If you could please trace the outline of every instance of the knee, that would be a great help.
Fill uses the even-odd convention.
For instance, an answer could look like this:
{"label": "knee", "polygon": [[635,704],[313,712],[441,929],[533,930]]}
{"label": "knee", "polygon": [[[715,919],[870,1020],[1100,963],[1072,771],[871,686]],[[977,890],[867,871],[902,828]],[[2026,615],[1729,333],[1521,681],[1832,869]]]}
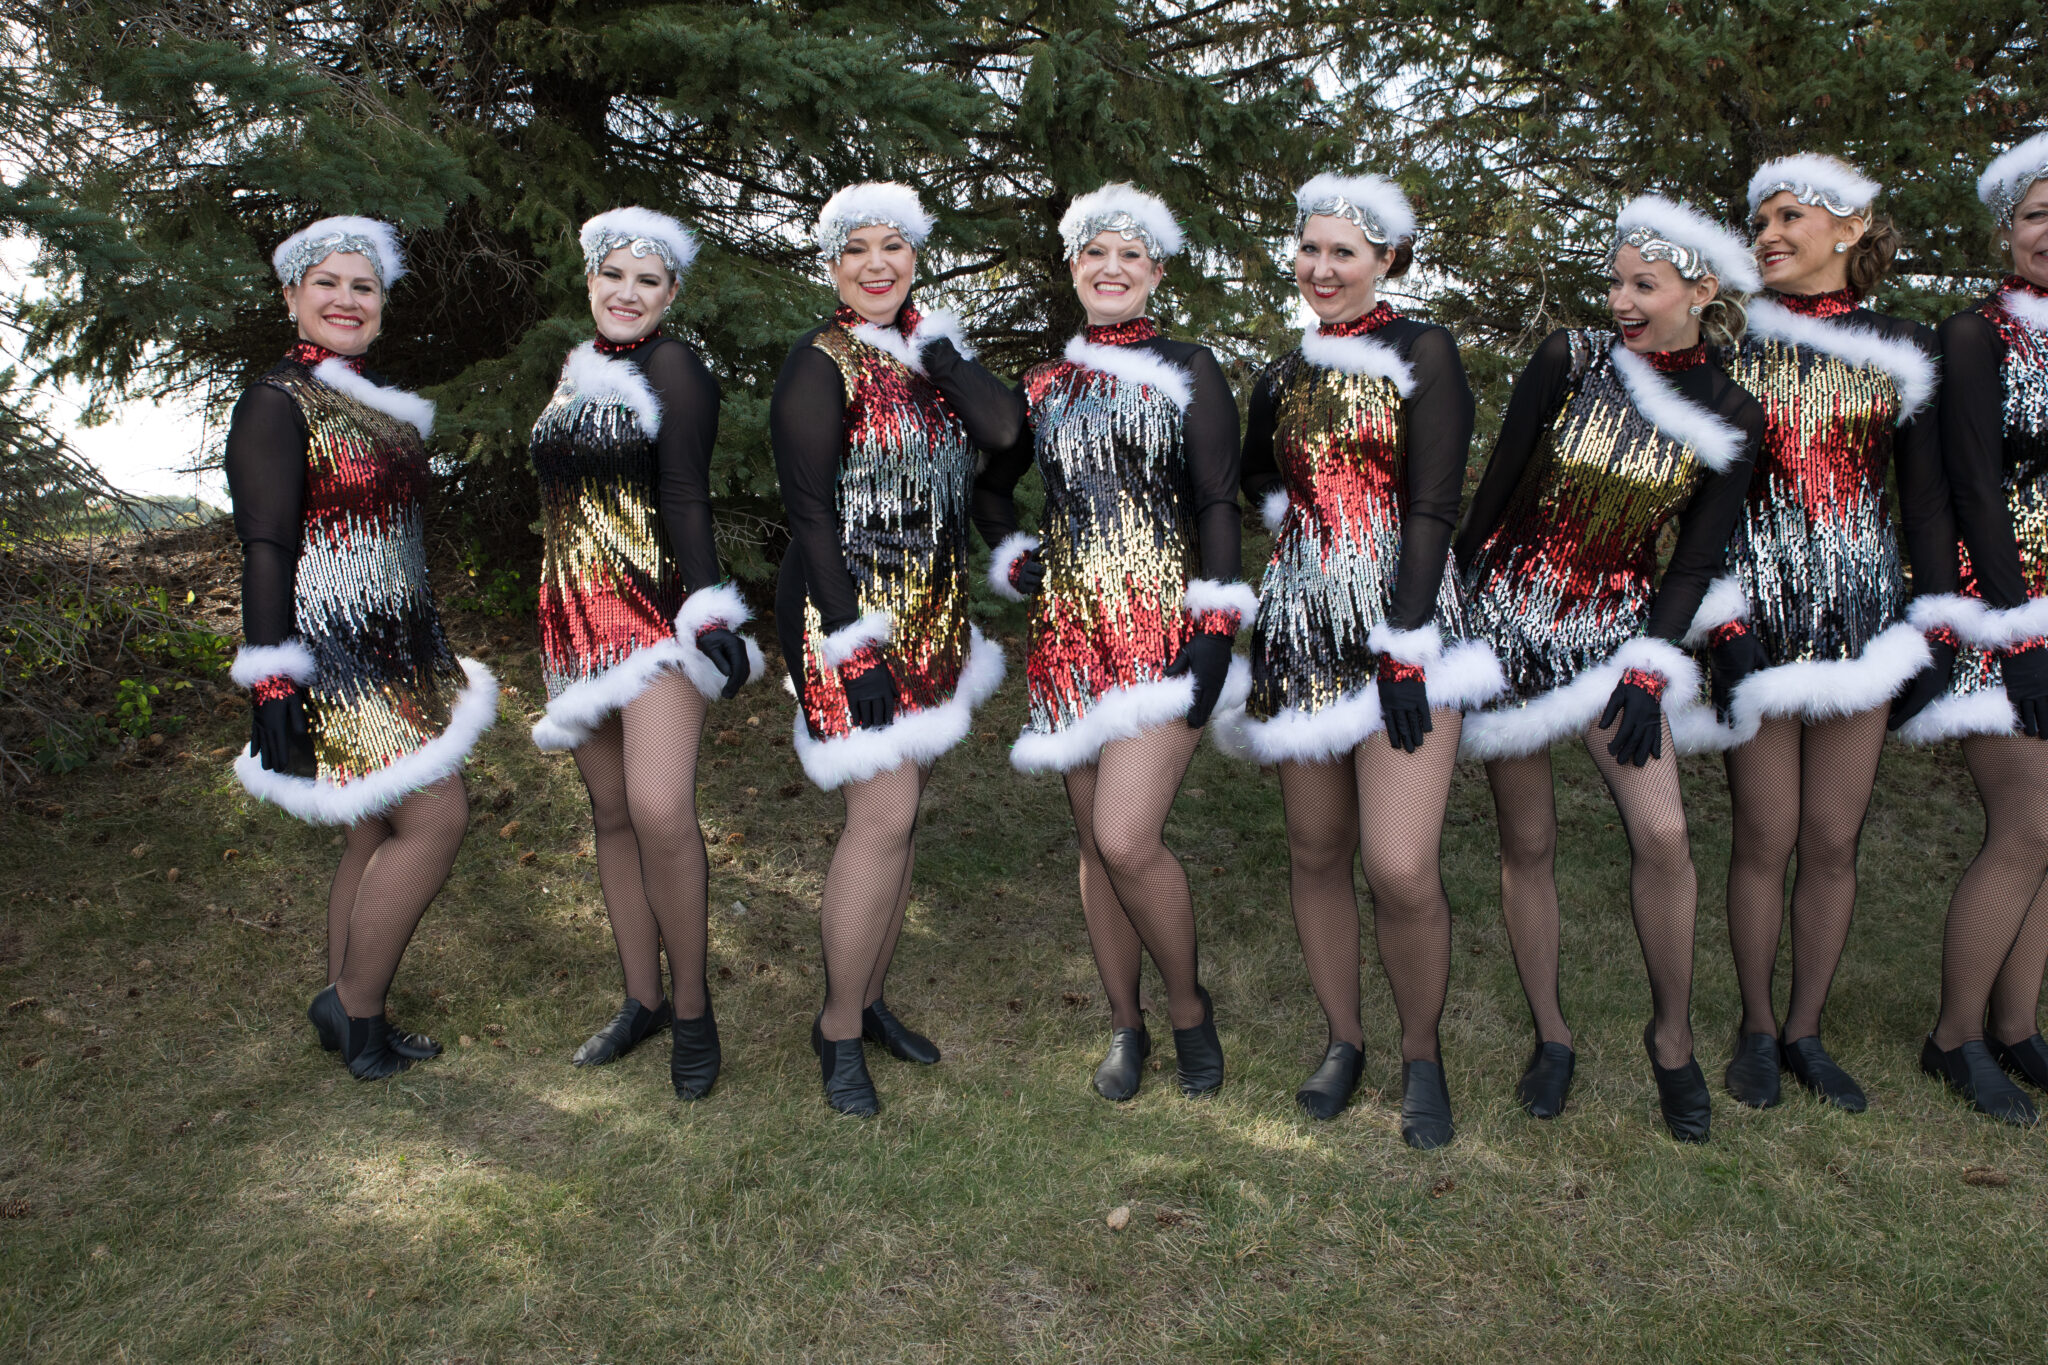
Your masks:
{"label": "knee", "polygon": [[1632,855],[1638,866],[1667,873],[1691,875],[1693,870],[1691,861],[1687,828],[1682,814],[1660,814],[1643,820],[1629,831]]}
{"label": "knee", "polygon": [[1554,861],[1557,838],[1555,827],[1547,825],[1519,828],[1504,826],[1501,831],[1501,856],[1504,867],[1515,870],[1537,870],[1550,867]]}
{"label": "knee", "polygon": [[1798,842],[1798,854],[1802,869],[1835,873],[1854,873],[1860,840],[1860,826],[1846,830],[1811,830],[1802,832]]}
{"label": "knee", "polygon": [[1365,858],[1365,870],[1377,911],[1405,918],[1428,918],[1442,902],[1440,865],[1433,848],[1414,848],[1390,851]]}
{"label": "knee", "polygon": [[1123,824],[1107,828],[1099,826],[1095,832],[1095,843],[1099,858],[1111,872],[1142,870],[1164,849],[1158,832]]}
{"label": "knee", "polygon": [[1782,875],[1794,851],[1796,833],[1783,818],[1773,819],[1738,805],[1733,812],[1731,856],[1740,865]]}
{"label": "knee", "polygon": [[1318,881],[1342,877],[1349,878],[1356,847],[1340,838],[1324,841],[1311,841],[1295,844],[1289,849],[1292,875]]}

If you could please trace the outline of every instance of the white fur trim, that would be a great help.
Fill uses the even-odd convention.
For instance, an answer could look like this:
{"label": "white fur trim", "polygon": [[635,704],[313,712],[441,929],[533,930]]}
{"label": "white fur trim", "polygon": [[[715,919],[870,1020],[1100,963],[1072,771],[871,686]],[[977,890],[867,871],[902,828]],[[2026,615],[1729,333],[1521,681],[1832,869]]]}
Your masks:
{"label": "white fur trim", "polygon": [[1186,369],[1150,351],[1130,346],[1106,346],[1088,342],[1082,335],[1069,340],[1063,357],[1073,364],[1112,375],[1120,381],[1149,387],[1167,397],[1184,412],[1191,403],[1193,378]]}
{"label": "white fur trim", "polygon": [[[1967,644],[1986,650],[2000,650],[2030,640],[2048,637],[2048,597],[2036,597],[2016,608],[1994,609],[1975,598],[1945,595],[1940,601],[1942,615],[1938,623],[1951,625]],[[1924,610],[1929,614],[1938,609],[1931,607]]]}
{"label": "white fur trim", "polygon": [[[717,626],[735,631],[752,618],[752,613],[735,584],[723,583],[697,590],[687,597],[675,620],[676,638],[686,645],[683,666],[698,690],[710,700],[720,700],[726,683],[725,673],[696,645],[699,632]],[[765,662],[757,644],[750,636],[740,635],[749,661],[749,684],[765,676]]]}
{"label": "white fur trim", "polygon": [[794,718],[794,745],[806,774],[820,788],[831,791],[849,782],[866,780],[910,762],[931,763],[962,740],[968,732],[973,712],[999,688],[1005,671],[1002,651],[971,626],[969,651],[951,698],[935,707],[902,715],[881,729],[854,729],[844,736],[822,741],[811,738],[801,706]]}
{"label": "white fur trim", "polygon": [[586,258],[586,274],[595,274],[595,266],[589,259],[608,234],[657,242],[673,256],[677,277],[689,269],[697,254],[698,248],[695,236],[679,221],[668,215],[641,207],[629,206],[600,213],[585,221],[579,233],[579,244]]}
{"label": "white fur trim", "polygon": [[1159,258],[1163,260],[1179,253],[1184,243],[1183,233],[1171,211],[1162,200],[1127,183],[1112,183],[1074,199],[1059,222],[1058,231],[1069,260],[1098,233],[1091,232],[1077,241],[1075,236],[1091,223],[1125,213],[1141,225],[1157,244]]}
{"label": "white fur trim", "polygon": [[1313,215],[1318,205],[1333,199],[1341,199],[1360,209],[1377,222],[1387,235],[1389,247],[1414,238],[1416,230],[1416,219],[1408,200],[1399,186],[1377,175],[1349,176],[1326,172],[1314,176],[1297,190],[1295,198],[1298,218]]}
{"label": "white fur trim", "polygon": [[886,611],[873,611],[865,614],[849,625],[827,635],[820,645],[821,658],[826,666],[836,668],[843,664],[863,647],[883,645],[891,640],[893,633],[893,615]]}
{"label": "white fur trim", "polygon": [[497,714],[498,684],[491,672],[475,659],[459,660],[468,682],[452,706],[449,725],[440,735],[381,769],[345,784],[284,774],[267,769],[247,746],[234,762],[235,773],[249,793],[313,824],[348,825],[385,811],[409,795],[459,771],[478,738],[493,724]]}
{"label": "white fur trim", "polygon": [[1886,705],[1918,673],[1931,662],[1931,653],[1921,631],[1902,621],[1887,628],[1868,642],[1856,658],[1840,660],[1805,660],[1760,669],[1746,676],[1735,688],[1731,701],[1732,722],[1728,727],[1738,744],[1754,737],[1764,719],[1789,715],[1810,723],[1850,716]]}
{"label": "white fur trim", "polygon": [[2002,686],[1981,689],[1961,696],[1945,695],[1938,697],[1903,725],[1896,733],[1900,739],[1912,745],[1925,745],[1977,735],[2020,734],[2017,712]]}
{"label": "white fur trim", "polygon": [[1301,347],[1304,358],[1314,365],[1348,374],[1365,374],[1391,381],[1404,399],[1413,395],[1415,384],[1412,366],[1402,358],[1394,347],[1371,336],[1323,336],[1315,323],[1303,329]]}
{"label": "white fur trim", "polygon": [[2002,308],[2034,332],[2048,332],[2048,298],[2043,298],[2017,290],[2007,290],[2000,295],[1999,303]]}
{"label": "white fur trim", "polygon": [[1984,608],[1979,599],[1950,594],[1930,594],[1914,598],[1908,607],[1907,620],[1924,634],[1945,626],[1966,643]]}
{"label": "white fur trim", "polygon": [[1402,663],[1428,670],[1438,662],[1442,654],[1441,635],[1438,625],[1433,621],[1413,630],[1398,630],[1381,621],[1368,631],[1367,646],[1376,653]]}
{"label": "white fur trim", "polygon": [[1710,723],[1712,714],[1698,699],[1700,673],[1690,657],[1661,639],[1640,636],[1629,639],[1610,659],[1579,674],[1574,680],[1517,706],[1494,711],[1479,710],[1466,717],[1460,751],[1462,758],[1488,760],[1538,752],[1565,738],[1579,735],[1597,721],[1622,676],[1631,667],[1658,673],[1667,680],[1661,706],[1676,736],[1699,721],[1702,711]]}
{"label": "white fur trim", "polygon": [[574,408],[591,401],[614,400],[632,412],[642,433],[651,440],[659,435],[661,412],[659,401],[639,368],[628,361],[606,356],[597,351],[593,342],[585,342],[569,352],[554,396]]}
{"label": "white fur trim", "polygon": [[2003,195],[2016,203],[2048,166],[2048,131],[2034,135],[1993,160],[1977,180],[1977,192],[1981,202],[1991,208],[2002,225],[2010,226],[2010,217],[1996,201]]}
{"label": "white fur trim", "polygon": [[1688,444],[1699,461],[1717,473],[1729,469],[1742,455],[1745,439],[1742,433],[1712,411],[1692,402],[1642,358],[1617,341],[1611,351],[1614,366],[1637,409],[1667,437]]}
{"label": "white fur trim", "polygon": [[[1352,691],[1334,703],[1312,710],[1289,706],[1263,722],[1238,712],[1217,726],[1216,743],[1225,753],[1269,765],[1285,762],[1322,762],[1348,753],[1384,726],[1377,683]],[[1484,642],[1469,640],[1456,643],[1428,668],[1424,687],[1431,708],[1468,711],[1493,699],[1506,688],[1506,679],[1498,658]]]}
{"label": "white fur trim", "polygon": [[313,372],[315,378],[329,387],[367,406],[414,426],[423,440],[430,435],[435,413],[435,404],[403,389],[379,385],[354,371],[339,359],[330,358],[320,362]]}
{"label": "white fur trim", "polygon": [[1724,290],[1751,294],[1763,286],[1749,246],[1741,238],[1686,204],[1657,195],[1642,195],[1630,201],[1616,217],[1616,238],[1637,226],[1648,227],[1660,237],[1700,253],[1710,271]]}
{"label": "white fur trim", "polygon": [[1802,316],[1767,298],[1756,298],[1747,304],[1749,332],[1834,355],[1850,365],[1881,370],[1892,378],[1900,397],[1899,423],[1906,420],[1930,403],[1936,388],[1936,367],[1932,357],[1911,341],[1891,338],[1859,325]]}
{"label": "white fur trim", "polygon": [[[695,645],[694,637],[677,636],[641,647],[605,672],[572,685],[548,704],[545,715],[532,728],[533,743],[544,752],[570,751],[585,742],[610,714],[623,709],[639,696],[665,668],[680,668],[693,686],[709,700],[720,700],[726,680],[722,671]],[[753,639],[742,636],[750,665],[749,683],[765,674],[765,661]]]}
{"label": "white fur trim", "polygon": [[[1113,689],[1095,698],[1077,720],[1059,730],[1047,733],[1022,730],[1009,755],[1013,766],[1020,772],[1065,771],[1096,760],[1105,745],[1171,723],[1183,723],[1194,699],[1195,680],[1190,674]],[[1250,690],[1250,664],[1241,657],[1233,657],[1209,724],[1219,731],[1240,715]]]}
{"label": "white fur trim", "polygon": [[885,352],[920,376],[926,375],[922,359],[924,348],[941,337],[951,341],[964,359],[971,359],[975,352],[966,342],[957,315],[942,311],[921,316],[917,329],[907,338],[894,327],[878,327],[866,322],[849,325],[848,329],[857,339]]}
{"label": "white fur trim", "polygon": [[306,646],[298,639],[289,639],[277,645],[244,645],[238,649],[230,671],[231,680],[243,688],[249,688],[268,678],[282,675],[302,684],[311,682],[318,672],[315,660]]}
{"label": "white fur trim", "polygon": [[1010,574],[1013,566],[1027,553],[1037,550],[1041,542],[1038,536],[1013,531],[1002,539],[992,552],[988,570],[988,582],[992,591],[999,597],[1012,601],[1021,602],[1029,599],[1010,583]]}
{"label": "white fur trim", "polygon": [[1188,579],[1184,593],[1183,604],[1186,611],[1196,615],[1209,612],[1234,611],[1240,615],[1240,628],[1250,625],[1257,613],[1258,601],[1256,594],[1249,585],[1241,582],[1225,583],[1204,578]]}
{"label": "white fur trim", "polygon": [[942,338],[950,341],[962,359],[974,359],[975,350],[968,340],[962,323],[957,314],[944,309],[920,314],[920,321],[911,339],[913,346],[921,359],[924,350],[933,342]]}
{"label": "white fur trim", "polygon": [[[371,263],[386,291],[408,272],[396,231],[391,225],[380,220],[361,216],[344,215],[320,219],[288,237],[274,251],[272,258],[274,272],[283,280],[287,261],[305,243],[328,237],[351,236],[368,239],[377,255]],[[319,266],[320,260],[308,262],[308,269]]]}
{"label": "white fur trim", "polygon": [[814,237],[823,243],[836,233],[849,234],[864,227],[885,223],[896,226],[914,247],[921,247],[928,238],[935,221],[924,208],[915,189],[899,182],[867,182],[842,188],[827,200],[820,213],[814,229]]}
{"label": "white fur trim", "polygon": [[1291,504],[1290,495],[1284,486],[1269,492],[1262,501],[1261,512],[1263,523],[1269,534],[1277,535],[1286,518]]}
{"label": "white fur trim", "polygon": [[1786,184],[1819,189],[1838,202],[1866,213],[1881,189],[1880,185],[1847,163],[1835,157],[1809,153],[1802,153],[1767,161],[1753,176],[1747,188],[1747,204],[1750,215],[1756,214],[1767,196],[1766,191],[1773,194]]}
{"label": "white fur trim", "polygon": [[1712,632],[1720,626],[1750,619],[1750,604],[1740,579],[1733,575],[1722,575],[1710,584],[1681,643],[1690,648],[1699,648],[1707,645]]}

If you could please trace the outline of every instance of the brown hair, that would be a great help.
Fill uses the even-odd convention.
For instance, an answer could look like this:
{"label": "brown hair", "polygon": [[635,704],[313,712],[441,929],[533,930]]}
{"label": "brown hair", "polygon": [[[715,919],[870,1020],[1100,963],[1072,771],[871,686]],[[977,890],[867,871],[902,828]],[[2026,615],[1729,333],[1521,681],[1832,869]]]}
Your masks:
{"label": "brown hair", "polygon": [[1382,252],[1390,258],[1390,265],[1384,274],[1384,278],[1390,279],[1396,278],[1408,272],[1413,260],[1413,248],[1412,241],[1403,240],[1389,252]]}
{"label": "brown hair", "polygon": [[1862,237],[1848,248],[1846,265],[1848,284],[1859,294],[1868,296],[1890,271],[1901,240],[1895,225],[1888,217],[1873,215],[1866,219],[1866,229]]}
{"label": "brown hair", "polygon": [[1746,311],[1738,300],[1729,294],[1718,294],[1703,307],[1699,317],[1703,338],[1713,346],[1730,347],[1740,341],[1746,330],[1747,320]]}

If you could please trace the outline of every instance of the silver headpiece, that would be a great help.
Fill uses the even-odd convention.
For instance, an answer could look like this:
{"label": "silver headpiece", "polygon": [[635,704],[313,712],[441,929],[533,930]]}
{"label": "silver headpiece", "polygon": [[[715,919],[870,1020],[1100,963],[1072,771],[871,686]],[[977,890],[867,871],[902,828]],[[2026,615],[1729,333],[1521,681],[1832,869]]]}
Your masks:
{"label": "silver headpiece", "polygon": [[1638,225],[1618,234],[1608,251],[1607,264],[1611,269],[1620,250],[1626,247],[1636,247],[1645,261],[1668,261],[1686,280],[1697,280],[1712,272],[1704,255],[1699,251],[1660,236],[1655,229],[1645,225]]}
{"label": "silver headpiece", "polygon": [[1607,254],[1607,266],[1611,270],[1621,249],[1634,246],[1646,261],[1667,261],[1688,281],[1712,274],[1725,290],[1751,294],[1763,285],[1750,249],[1742,240],[1687,205],[1654,195],[1643,195],[1627,203],[1617,217],[1615,234]]}
{"label": "silver headpiece", "polygon": [[1747,190],[1748,211],[1753,215],[1775,194],[1789,192],[1801,204],[1821,208],[1839,218],[1865,215],[1882,187],[1837,157],[1803,153],[1767,161],[1752,177]]}
{"label": "silver headpiece", "polygon": [[1180,227],[1163,201],[1127,184],[1115,183],[1074,199],[1058,224],[1065,257],[1072,261],[1096,235],[1112,231],[1124,240],[1142,242],[1153,261],[1163,261],[1180,251],[1184,240]]}
{"label": "silver headpiece", "polygon": [[896,182],[870,182],[842,188],[826,202],[814,227],[814,240],[820,257],[829,264],[839,257],[852,233],[867,227],[882,226],[893,229],[915,248],[922,248],[935,223],[912,187]]}
{"label": "silver headpiece", "polygon": [[1990,208],[1999,226],[2011,229],[2018,206],[2036,181],[2048,178],[2048,133],[2041,133],[2027,140],[1995,159],[1978,180],[1979,199]]}
{"label": "silver headpiece", "polygon": [[394,228],[379,220],[358,216],[338,216],[319,220],[284,240],[272,255],[273,268],[280,281],[289,286],[299,286],[307,272],[336,253],[360,254],[368,260],[385,290],[407,272]]}
{"label": "silver headpiece", "polygon": [[1312,216],[1326,215],[1344,218],[1358,227],[1367,240],[1379,248],[1414,239],[1416,227],[1414,213],[1400,187],[1380,176],[1349,176],[1323,172],[1300,187],[1296,194],[1297,215],[1295,233],[1298,238]]}
{"label": "silver headpiece", "polygon": [[636,206],[610,210],[585,221],[578,235],[586,264],[586,276],[595,275],[604,259],[613,251],[624,247],[637,260],[654,254],[666,265],[672,277],[680,278],[693,262],[698,248],[693,234],[679,222],[668,215]]}

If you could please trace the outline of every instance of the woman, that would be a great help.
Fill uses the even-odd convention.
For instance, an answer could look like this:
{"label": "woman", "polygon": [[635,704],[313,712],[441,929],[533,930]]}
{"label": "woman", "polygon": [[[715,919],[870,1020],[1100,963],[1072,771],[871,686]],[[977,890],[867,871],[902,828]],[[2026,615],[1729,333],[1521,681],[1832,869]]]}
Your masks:
{"label": "woman", "polygon": [[1939,327],[1943,374],[1940,416],[1943,457],[1964,553],[1961,603],[1915,602],[1914,622],[1960,649],[1949,690],[1903,729],[1918,743],[1958,737],[1985,811],[1985,840],[1950,901],[1944,937],[1940,1015],[1922,1050],[1921,1066],[1989,1116],[2024,1126],[2037,1121],[2035,1104],[1999,1068],[2040,1089],[2048,1089],[2048,1056],[2036,1018],[2048,948],[2048,707],[2048,135],[2043,133],[1997,158],[1978,181],[1979,196],[1993,213],[2009,270],[1998,291]]}
{"label": "woman", "polygon": [[[535,424],[530,448],[542,500],[543,556],[538,615],[548,707],[532,736],[543,751],[571,750],[592,801],[598,873],[625,980],[626,1000],[614,1018],[576,1051],[571,1063],[588,1067],[616,1060],[661,1026],[672,1031],[671,1080],[683,1100],[707,1095],[719,1072],[721,1051],[705,980],[708,866],[695,808],[695,762],[709,700],[732,695],[763,667],[757,648],[732,631],[751,615],[733,584],[720,581],[707,479],[721,400],[716,381],[691,346],[659,330],[697,248],[693,236],[674,219],[642,208],[623,208],[588,219],[579,234],[596,337],[569,353],[556,393]],[[661,950],[668,954],[674,994],[662,991]]]}
{"label": "woman", "polygon": [[[1112,1040],[1093,1086],[1113,1102],[1135,1096],[1151,1041],[1140,1011],[1141,950],[1149,952],[1165,983],[1180,1087],[1190,1097],[1209,1094],[1223,1083],[1223,1059],[1209,996],[1198,980],[1195,927],[1187,878],[1163,839],[1164,822],[1212,711],[1241,705],[1250,679],[1231,654],[1232,638],[1257,608],[1254,594],[1239,581],[1238,420],[1235,401],[1209,349],[1161,336],[1146,309],[1183,237],[1161,200],[1120,183],[1074,199],[1058,228],[1087,326],[1060,358],[1035,366],[1021,379],[1031,433],[989,467],[975,489],[976,523],[994,547],[989,581],[1000,595],[1033,601],[1027,675],[1030,710],[1011,757],[1019,771],[1061,771],[1077,826],[1083,915],[1111,1012]],[[1035,457],[1047,491],[1042,537],[1019,535],[1012,489]]]}
{"label": "woman", "polygon": [[1447,572],[1475,406],[1455,343],[1445,329],[1403,317],[1377,298],[1380,281],[1403,274],[1412,260],[1413,214],[1400,189],[1384,179],[1323,174],[1297,192],[1296,284],[1318,323],[1304,330],[1300,345],[1267,367],[1252,393],[1242,485],[1276,537],[1253,630],[1251,698],[1231,746],[1279,769],[1288,833],[1293,909],[1307,970],[1329,1025],[1324,1061],[1297,1091],[1296,1102],[1317,1119],[1333,1119],[1352,1098],[1363,1067],[1359,988],[1360,935],[1351,865],[1362,846],[1380,957],[1401,1019],[1402,1134],[1411,1147],[1435,1148],[1454,1136],[1437,1032],[1450,978],[1450,912],[1439,869],[1442,826],[1465,708],[1493,698],[1505,684],[1490,648],[1470,639],[1456,573]]}
{"label": "woman", "polygon": [[883,999],[883,984],[908,904],[918,804],[936,759],[966,736],[973,710],[993,693],[1003,677],[1002,654],[968,623],[968,505],[977,447],[1006,450],[1021,430],[1022,406],[1008,388],[971,360],[952,317],[920,314],[908,299],[919,251],[933,224],[913,190],[897,183],[869,183],[842,189],[827,202],[816,225],[816,241],[841,301],[831,318],[797,340],[777,378],[770,415],[771,434],[792,543],[780,573],[776,612],[782,647],[800,703],[794,742],[807,774],[822,788],[843,790],[848,816],[826,879],[821,917],[827,984],[813,1036],[828,1102],[842,1113],[872,1116],[880,1107],[863,1055],[862,1037],[882,1043],[899,1059],[931,1064],[939,1049],[896,1019]]}
{"label": "woman", "polygon": [[495,718],[498,686],[488,669],[451,652],[428,584],[420,497],[429,473],[424,444],[434,405],[366,374],[362,357],[381,330],[388,289],[405,271],[394,229],[368,217],[333,217],[318,221],[283,241],[272,258],[298,342],[237,401],[224,455],[243,562],[244,635],[231,675],[253,693],[252,737],[234,768],[248,792],[312,823],[346,825],[345,849],[328,896],[328,983],[307,1009],[324,1048],[338,1052],[358,1080],[386,1078],[440,1052],[439,1043],[387,1021],[386,995],[417,923],[447,877],[467,826],[468,810],[460,769],[470,749]]}
{"label": "woman", "polygon": [[[1711,642],[1714,697],[1724,721],[1733,826],[1727,896],[1729,932],[1742,999],[1742,1022],[1724,1084],[1739,1102],[1762,1109],[1779,1103],[1781,1066],[1822,1101],[1852,1113],[1866,1109],[1866,1095],[1821,1044],[1821,1015],[1855,909],[1857,851],[1887,724],[1900,725],[1946,687],[1954,651],[1928,645],[1907,621],[1900,543],[1885,493],[1886,466],[1896,457],[1903,527],[1916,596],[1954,592],[1954,535],[1931,405],[1936,387],[1932,329],[1869,311],[1861,302],[1890,269],[1898,234],[1871,210],[1880,186],[1836,158],[1801,154],[1764,164],[1747,187],[1753,249],[1767,294],[1749,304],[1747,334],[1727,359],[1728,374],[1762,402],[1766,437],[1730,551],[1734,574],[1711,589],[1688,642]],[[1773,1006],[1772,981],[1783,923],[1786,872],[1796,850],[1799,865],[1791,896],[1793,975],[1782,1031]]]}
{"label": "woman", "polygon": [[[1673,727],[1689,733],[1710,720],[1693,701],[1698,672],[1678,645],[1725,553],[1765,424],[1760,406],[1715,364],[1701,335],[1706,326],[1725,338],[1739,315],[1718,296],[1723,285],[1753,290],[1756,270],[1740,240],[1679,203],[1644,195],[1621,211],[1609,255],[1609,301],[1620,336],[1563,329],[1547,338],[1515,385],[1499,439],[1456,544],[1475,625],[1507,665],[1508,693],[1465,721],[1464,751],[1485,761],[1500,824],[1503,909],[1538,1040],[1517,1094],[1533,1117],[1554,1118],[1564,1106],[1576,1061],[1558,995],[1559,919],[1553,865],[1557,828],[1548,748],[1580,733],[1620,812],[1631,847],[1631,909],[1650,980],[1654,1016],[1643,1032],[1667,1127],[1678,1141],[1707,1140],[1711,1100],[1693,1052],[1689,1010],[1696,889],[1673,746]],[[1656,574],[1658,533],[1676,517],[1676,545],[1660,580]]]}

